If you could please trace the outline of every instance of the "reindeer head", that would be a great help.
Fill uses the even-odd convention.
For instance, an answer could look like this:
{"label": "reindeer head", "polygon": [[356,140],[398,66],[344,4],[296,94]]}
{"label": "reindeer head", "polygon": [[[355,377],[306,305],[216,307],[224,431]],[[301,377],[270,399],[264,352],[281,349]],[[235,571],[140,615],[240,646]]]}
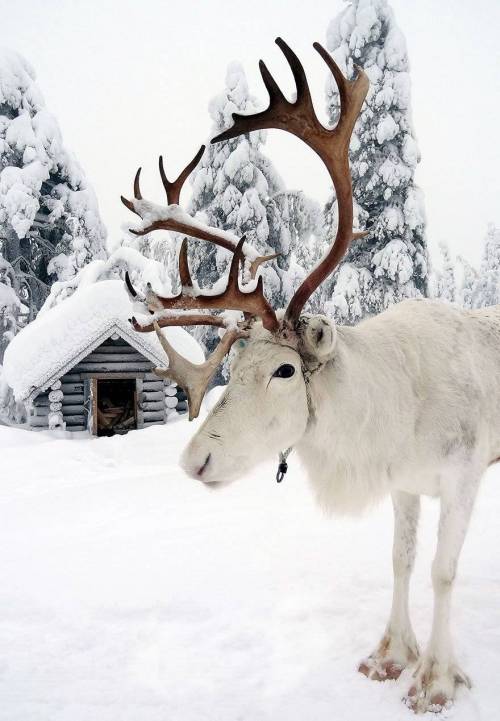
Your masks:
{"label": "reindeer head", "polygon": [[[144,301],[154,317],[152,323],[142,325],[132,318],[133,327],[140,332],[156,331],[169,359],[168,369],[157,369],[158,374],[172,379],[185,389],[188,399],[190,421],[198,415],[204,394],[220,363],[237,340],[227,388],[183,453],[182,465],[191,476],[206,482],[230,481],[241,475],[257,463],[296,443],[305,432],[311,412],[308,385],[310,375],[320,370],[334,355],[336,334],[334,324],[323,315],[312,316],[302,313],[308,298],[339,264],[353,239],[365,235],[352,230],[353,212],[348,150],[352,131],[368,89],[368,77],[358,68],[357,78],[351,82],[346,79],[330,55],[317,42],[313,45],[329,67],[338,85],[341,104],[340,117],[335,128],[327,129],[317,120],[304,70],[298,58],[284,41],[278,38],[276,42],[288,61],[296,83],[297,95],[295,102],[288,102],[262,60],[259,69],[270,97],[268,109],[251,115],[233,114],[234,126],[213,139],[214,143],[256,130],[274,128],[285,130],[299,137],[321,157],[333,181],[338,203],[338,227],[335,240],[326,255],[299,286],[285,311],[275,312],[265,298],[259,265],[277,256],[260,256],[243,238],[239,240],[227,232],[205,226],[184,213],[178,205],[182,185],[201,158],[204,146],[174,182],[168,182],[160,156],[160,172],[169,205],[164,208],[143,200],[139,185],[140,168],[135,177],[133,202],[122,198],[126,206],[142,218],[143,228],[135,233],[144,234],[160,228],[175,231],[219,245],[234,253],[224,291],[219,293],[202,293],[190,276],[185,239],[179,255],[180,294],[173,297],[160,297],[149,287]],[[196,365],[179,355],[161,332],[161,327],[172,325],[201,325],[219,326],[224,332],[217,348],[203,364]],[[207,314],[203,310],[218,311],[240,311],[238,320],[226,313]],[[134,299],[138,296],[126,276],[127,286]]]}

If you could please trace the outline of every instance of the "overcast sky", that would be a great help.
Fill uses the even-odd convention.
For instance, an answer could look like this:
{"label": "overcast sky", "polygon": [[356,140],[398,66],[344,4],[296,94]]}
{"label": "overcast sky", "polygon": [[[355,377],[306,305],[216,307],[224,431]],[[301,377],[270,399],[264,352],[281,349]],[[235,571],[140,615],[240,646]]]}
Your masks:
{"label": "overcast sky", "polygon": [[[47,105],[58,119],[67,147],[77,155],[96,191],[111,241],[117,240],[128,213],[118,197],[129,192],[136,168],[142,164],[144,195],[161,203],[163,194],[157,171],[157,156],[164,154],[171,177],[189,160],[211,129],[207,109],[208,100],[223,88],[227,63],[235,59],[243,62],[252,92],[264,101],[266,95],[258,70],[258,59],[264,57],[280,82],[291,89],[291,77],[273,38],[281,34],[304,61],[320,116],[324,117],[325,66],[311,47],[314,40],[324,42],[327,24],[344,6],[343,0],[207,0],[22,0],[0,0],[0,42],[25,55],[35,68]],[[446,238],[454,251],[477,261],[488,221],[500,223],[499,141],[500,91],[500,0],[392,0],[396,18],[407,40],[411,65],[413,118],[422,156],[416,179],[425,192],[430,247]],[[300,188],[322,202],[330,192],[328,178],[321,162],[294,137],[272,130],[266,151],[290,187]]]}

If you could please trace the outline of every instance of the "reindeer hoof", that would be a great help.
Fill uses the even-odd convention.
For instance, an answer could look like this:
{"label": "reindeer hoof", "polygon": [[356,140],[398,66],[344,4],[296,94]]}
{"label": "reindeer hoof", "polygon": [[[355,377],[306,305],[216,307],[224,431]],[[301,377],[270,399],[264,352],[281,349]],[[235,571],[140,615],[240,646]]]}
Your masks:
{"label": "reindeer hoof", "polygon": [[451,707],[453,700],[449,698],[442,692],[437,693],[428,698],[426,693],[423,689],[417,690],[417,686],[412,686],[403,700],[407,707],[415,713],[421,713],[430,712],[439,713]]}
{"label": "reindeer hoof", "polygon": [[452,706],[455,695],[456,688],[459,684],[463,684],[470,688],[471,683],[467,675],[455,665],[450,665],[447,670],[443,670],[433,659],[426,658],[421,661],[414,674],[415,681],[402,701],[415,713],[435,712],[439,713]]}
{"label": "reindeer hoof", "polygon": [[381,661],[371,657],[370,658],[363,660],[358,667],[358,671],[363,674],[368,678],[376,681],[397,680],[404,669],[404,665],[393,660],[389,659]]}

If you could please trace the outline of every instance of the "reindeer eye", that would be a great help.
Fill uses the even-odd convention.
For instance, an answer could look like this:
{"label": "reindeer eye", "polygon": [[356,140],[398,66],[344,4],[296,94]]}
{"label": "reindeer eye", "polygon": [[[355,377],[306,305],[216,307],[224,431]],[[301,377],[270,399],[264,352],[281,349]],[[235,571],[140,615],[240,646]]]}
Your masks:
{"label": "reindeer eye", "polygon": [[295,372],[294,366],[290,364],[283,364],[278,367],[276,371],[273,373],[273,377],[285,378],[289,378],[293,376]]}

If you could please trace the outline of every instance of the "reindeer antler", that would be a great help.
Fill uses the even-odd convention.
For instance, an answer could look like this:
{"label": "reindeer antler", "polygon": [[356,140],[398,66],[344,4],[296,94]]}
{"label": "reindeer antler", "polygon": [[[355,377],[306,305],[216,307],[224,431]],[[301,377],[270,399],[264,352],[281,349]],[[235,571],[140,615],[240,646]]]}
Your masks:
{"label": "reindeer antler", "polygon": [[285,130],[300,138],[319,155],[326,167],[334,184],[338,202],[339,216],[337,235],[328,253],[314,270],[309,274],[296,291],[286,310],[285,319],[290,326],[294,326],[307,300],[316,289],[336,268],[345,254],[352,240],[366,234],[352,232],[353,219],[352,188],[349,166],[348,150],[351,134],[367,93],[369,84],[366,74],[359,68],[357,78],[351,82],[346,79],[329,53],[318,42],[313,45],[333,74],[339,90],[341,106],[340,117],[335,128],[327,129],[319,121],[314,110],[310,92],[303,66],[293,51],[281,38],[277,38],[276,43],[283,53],[291,69],[296,84],[297,96],[294,102],[287,100],[263,61],[259,63],[261,75],[269,94],[269,105],[266,110],[249,115],[233,114],[234,125],[213,139],[212,143],[233,138],[244,133],[262,129],[275,128]]}
{"label": "reindeer antler", "polygon": [[[162,156],[159,157],[159,171],[166,194],[168,203],[167,207],[156,205],[144,199],[141,192],[140,183],[141,167],[137,170],[134,180],[134,201],[121,196],[122,203],[146,223],[144,227],[139,229],[130,229],[131,234],[142,236],[157,230],[168,230],[215,244],[234,254],[238,242],[238,238],[226,231],[208,226],[192,218],[180,208],[179,201],[182,188],[186,180],[199,162],[205,149],[203,144],[194,157],[181,172],[175,181],[171,182],[167,179]],[[258,261],[258,265],[275,256],[260,256],[248,243],[243,248],[243,254],[250,264]]]}
{"label": "reindeer antler", "polygon": [[[154,313],[165,309],[174,310],[206,309],[219,310],[238,310],[261,319],[264,327],[272,332],[277,330],[279,325],[276,314],[264,296],[262,275],[257,280],[255,286],[252,290],[241,290],[239,283],[239,266],[242,259],[242,250],[245,240],[244,235],[236,246],[230,267],[225,290],[215,294],[206,294],[198,293],[193,287],[189,270],[187,258],[187,243],[184,239],[179,256],[179,274],[184,281],[182,290],[177,296],[169,297],[162,297],[153,292],[149,285],[145,300],[149,310]],[[161,321],[160,325],[168,325],[169,316],[165,316]],[[129,278],[127,284],[131,286]],[[212,322],[207,324],[217,325]]]}
{"label": "reindeer antler", "polygon": [[222,338],[215,350],[203,364],[194,364],[179,354],[171,345],[161,332],[159,324],[155,321],[153,325],[161,344],[169,358],[169,367],[165,369],[155,369],[155,373],[161,377],[166,377],[178,383],[186,393],[188,401],[189,420],[192,420],[198,416],[202,401],[207,388],[224,357],[229,351],[233,343],[240,338],[246,337],[247,333],[239,329],[228,330]]}
{"label": "reindeer antler", "polygon": [[[239,266],[245,258],[249,263],[250,277],[254,280],[260,264],[277,256],[258,256],[242,237],[237,243],[234,237],[224,231],[205,226],[181,211],[178,204],[184,182],[199,161],[204,150],[203,146],[174,182],[168,181],[161,156],[159,163],[160,173],[169,205],[166,209],[143,200],[140,188],[140,168],[134,178],[134,202],[122,198],[123,203],[143,220],[144,227],[134,233],[141,235],[157,229],[171,230],[211,242],[233,252],[225,290],[219,293],[202,293],[193,285],[187,257],[187,241],[183,241],[179,255],[179,274],[182,288],[178,295],[170,298],[160,297],[148,286],[145,301],[154,318],[152,323],[140,325],[135,318],[130,319],[135,329],[143,332],[155,329],[169,359],[169,369],[156,371],[161,375],[174,379],[185,389],[188,397],[190,419],[197,417],[203,395],[219,364],[236,339],[247,336],[253,318],[260,318],[264,327],[274,334],[281,329],[275,313],[264,296],[261,275],[251,288],[239,288]],[[340,116],[336,128],[327,129],[319,121],[315,113],[304,69],[296,55],[282,39],[278,38],[276,42],[284,54],[294,76],[297,92],[296,101],[288,101],[264,63],[260,61],[260,71],[270,99],[267,110],[250,115],[233,114],[234,125],[213,139],[212,143],[230,139],[244,133],[267,128],[283,129],[299,137],[320,156],[328,171],[335,187],[339,210],[339,222],[335,240],[325,257],[300,285],[288,305],[282,328],[294,329],[306,301],[313,292],[338,265],[352,240],[365,234],[353,232],[352,188],[349,167],[348,149],[352,131],[368,89],[368,77],[358,68],[358,77],[352,82],[345,78],[331,56],[316,42],[314,46],[334,75],[339,90],[341,105]],[[209,325],[226,328],[224,316],[183,312],[194,310],[223,310],[243,311],[244,319],[225,333],[214,352],[203,364],[195,365],[180,356],[160,331],[160,326],[189,325]],[[126,275],[126,283],[132,296],[138,296]]]}
{"label": "reindeer antler", "polygon": [[[198,415],[202,397],[219,364],[236,339],[248,335],[245,328],[253,317],[259,317],[266,328],[271,331],[277,330],[279,324],[274,311],[264,296],[262,275],[257,279],[253,288],[241,289],[239,283],[239,267],[245,258],[249,263],[250,278],[254,280],[260,265],[278,255],[260,256],[247,244],[244,237],[237,241],[226,232],[200,224],[181,211],[178,205],[183,184],[198,163],[206,146],[202,147],[173,183],[168,180],[161,155],[159,161],[159,170],[169,205],[166,210],[143,200],[140,185],[140,167],[134,179],[134,202],[121,197],[125,206],[145,220],[157,214],[163,217],[153,219],[140,230],[130,232],[141,235],[160,229],[171,230],[216,244],[233,253],[225,290],[219,293],[204,294],[194,287],[189,268],[186,237],[182,242],[178,263],[181,291],[177,296],[165,297],[157,295],[149,284],[144,300],[150,312],[157,315],[152,323],[140,324],[134,316],[129,320],[138,332],[147,332],[167,326],[208,325],[225,328],[226,322],[222,316],[196,313],[173,312],[166,315],[165,311],[205,310],[238,310],[243,312],[244,319],[237,329],[227,330],[216,349],[203,365],[196,366],[179,356],[160,332],[159,337],[169,358],[169,369],[157,373],[175,379],[186,391],[188,397],[190,420]],[[128,291],[133,298],[138,297],[127,272],[125,278]]]}
{"label": "reindeer antler", "polygon": [[[135,330],[143,333],[155,329],[169,360],[168,369],[154,369],[158,375],[170,378],[178,383],[185,391],[187,395],[190,421],[198,415],[203,397],[209,384],[222,360],[236,340],[247,336],[249,323],[252,317],[260,317],[264,326],[274,332],[279,327],[276,315],[264,296],[261,275],[252,290],[241,290],[239,283],[239,268],[242,258],[242,250],[245,240],[244,236],[237,245],[230,266],[225,291],[210,295],[198,293],[192,282],[187,256],[187,242],[184,238],[179,255],[179,273],[183,289],[178,295],[170,298],[160,297],[148,285],[145,301],[151,313],[158,314],[151,324],[142,325],[133,317],[131,322]],[[224,317],[215,315],[175,313],[164,314],[165,310],[189,310],[192,309],[238,310],[244,312],[244,320],[239,323],[236,328],[227,329],[215,350],[203,364],[197,365],[179,355],[160,331],[160,327],[186,325],[209,325],[225,328],[226,324]],[[138,296],[126,273],[127,288],[133,297]]]}

